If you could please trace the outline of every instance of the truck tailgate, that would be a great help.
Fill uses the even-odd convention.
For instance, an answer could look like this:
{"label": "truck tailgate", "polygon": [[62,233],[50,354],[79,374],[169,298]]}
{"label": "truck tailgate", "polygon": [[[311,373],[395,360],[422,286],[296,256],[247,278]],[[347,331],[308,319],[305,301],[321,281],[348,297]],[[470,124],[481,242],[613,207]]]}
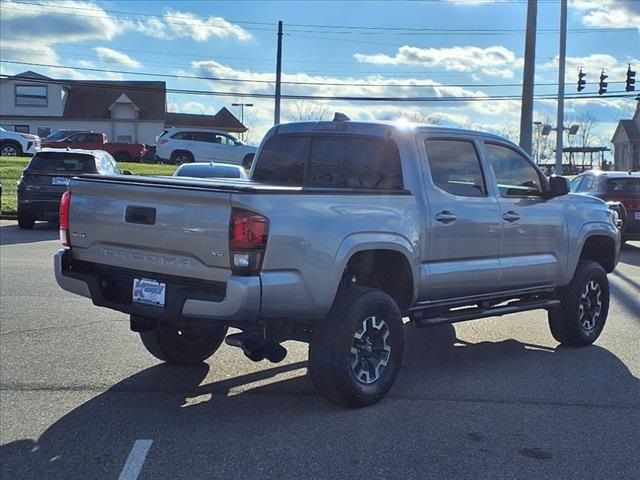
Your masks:
{"label": "truck tailgate", "polygon": [[148,272],[216,281],[226,281],[230,275],[229,252],[229,228],[231,191],[213,188],[190,188],[185,182],[166,180],[161,184],[150,183],[130,177],[120,182],[111,177],[106,181],[74,178],[70,184],[71,198],[69,221],[70,237],[73,259]]}

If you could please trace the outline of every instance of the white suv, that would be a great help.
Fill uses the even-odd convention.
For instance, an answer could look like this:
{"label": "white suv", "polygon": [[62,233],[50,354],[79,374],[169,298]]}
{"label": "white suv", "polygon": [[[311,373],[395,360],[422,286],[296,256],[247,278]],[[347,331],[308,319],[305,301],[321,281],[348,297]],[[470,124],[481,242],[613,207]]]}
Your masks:
{"label": "white suv", "polygon": [[246,167],[250,165],[257,148],[246,145],[231,135],[222,131],[203,129],[171,128],[164,131],[158,138],[156,144],[156,156],[160,161],[178,164],[194,162],[214,162],[241,165]]}
{"label": "white suv", "polygon": [[34,155],[40,148],[40,138],[34,135],[16,132],[8,131],[1,127],[0,128],[0,156]]}

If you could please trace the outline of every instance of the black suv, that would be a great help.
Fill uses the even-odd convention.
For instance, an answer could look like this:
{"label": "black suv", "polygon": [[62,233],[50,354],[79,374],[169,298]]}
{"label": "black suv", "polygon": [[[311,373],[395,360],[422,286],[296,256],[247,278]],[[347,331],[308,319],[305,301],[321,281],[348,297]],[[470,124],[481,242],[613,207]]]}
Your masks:
{"label": "black suv", "polygon": [[20,228],[31,229],[37,220],[58,221],[60,200],[62,195],[65,191],[70,178],[84,174],[93,174],[116,175],[129,172],[121,172],[112,156],[104,151],[45,149],[35,154],[23,172],[18,184],[18,223]]}

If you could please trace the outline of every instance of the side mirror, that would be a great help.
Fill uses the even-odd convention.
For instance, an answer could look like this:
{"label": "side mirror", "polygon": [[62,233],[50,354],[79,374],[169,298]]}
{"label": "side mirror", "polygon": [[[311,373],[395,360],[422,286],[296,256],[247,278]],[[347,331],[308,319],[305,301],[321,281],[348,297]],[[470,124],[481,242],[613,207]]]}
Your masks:
{"label": "side mirror", "polygon": [[129,170],[123,170],[122,173],[124,175],[132,175],[132,172]]}
{"label": "side mirror", "polygon": [[552,198],[565,195],[570,192],[570,184],[569,180],[565,177],[556,175],[552,175],[549,179],[549,198]]}

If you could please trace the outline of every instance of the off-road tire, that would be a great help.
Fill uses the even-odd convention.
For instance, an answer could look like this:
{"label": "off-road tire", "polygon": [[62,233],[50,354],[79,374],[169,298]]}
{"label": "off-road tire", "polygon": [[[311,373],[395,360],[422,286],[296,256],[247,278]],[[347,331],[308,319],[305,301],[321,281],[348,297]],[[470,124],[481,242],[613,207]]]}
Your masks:
{"label": "off-road tire", "polygon": [[145,348],[155,357],[170,364],[183,365],[199,364],[213,355],[221,345],[227,333],[227,327],[197,327],[185,326],[182,331],[177,325],[160,322],[156,330],[140,332],[140,337]]}
{"label": "off-road tire", "polygon": [[19,211],[18,212],[17,217],[18,225],[20,229],[33,229],[35,222],[35,220],[31,214]]}
{"label": "off-road tire", "polygon": [[181,150],[176,150],[171,153],[170,159],[170,163],[177,165],[180,165],[184,163],[190,163],[194,162],[194,157],[192,153],[187,151]]}
{"label": "off-road tire", "polygon": [[558,297],[561,301],[561,305],[549,310],[548,315],[549,327],[554,338],[563,345],[578,347],[591,345],[600,335],[605,325],[609,308],[609,285],[606,273],[603,267],[596,262],[588,260],[580,260],[573,278],[570,284],[560,289]]}
{"label": "off-road tire", "polygon": [[[403,325],[400,311],[395,301],[387,294],[375,289],[360,287],[350,287],[339,293],[329,314],[328,318],[314,327],[309,349],[309,374],[318,393],[334,403],[350,407],[362,407],[374,404],[382,399],[392,387],[401,366],[404,347]],[[387,363],[378,373],[377,368],[374,374],[376,379],[370,383],[359,379],[356,375],[356,366],[366,365],[359,362],[354,353],[355,345],[366,337],[356,339],[356,335],[363,327],[365,336],[368,330],[364,325],[372,318],[383,326],[384,332],[388,332],[385,341],[390,350],[387,354],[382,353]],[[380,348],[374,351],[376,355],[380,355]]]}

